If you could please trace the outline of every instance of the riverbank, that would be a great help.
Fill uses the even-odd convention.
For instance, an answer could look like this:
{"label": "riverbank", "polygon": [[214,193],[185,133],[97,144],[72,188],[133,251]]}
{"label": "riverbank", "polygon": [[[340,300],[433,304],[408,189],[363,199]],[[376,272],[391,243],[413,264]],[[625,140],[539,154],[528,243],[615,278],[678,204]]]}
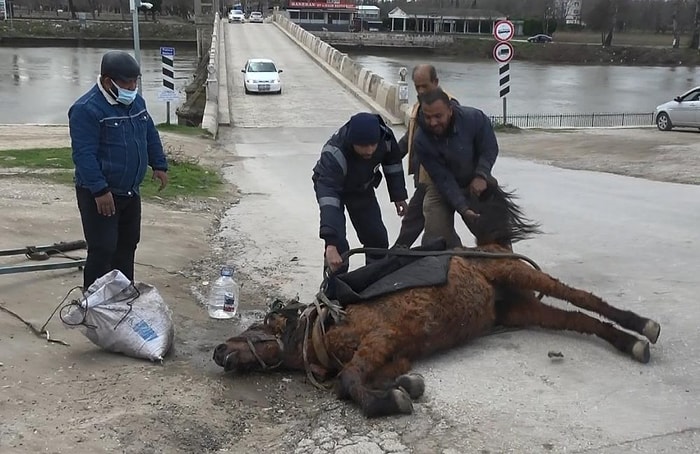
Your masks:
{"label": "riverbank", "polygon": [[[82,46],[111,47],[128,46],[133,42],[131,21],[119,20],[87,20],[83,28],[77,20],[53,19],[15,19],[12,24],[12,29],[7,21],[0,25],[0,46],[27,47],[69,47]],[[175,45],[196,48],[196,28],[195,24],[173,18],[160,20],[156,22],[140,20],[139,25],[139,35],[143,47],[166,45]]]}

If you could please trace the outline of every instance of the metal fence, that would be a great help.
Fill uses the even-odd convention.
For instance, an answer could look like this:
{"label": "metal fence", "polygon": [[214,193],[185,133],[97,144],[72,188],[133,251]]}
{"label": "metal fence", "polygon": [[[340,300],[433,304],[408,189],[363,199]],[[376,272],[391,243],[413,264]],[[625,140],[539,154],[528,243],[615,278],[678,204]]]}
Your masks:
{"label": "metal fence", "polygon": [[[644,126],[649,126],[654,125],[654,113],[591,113],[589,114],[528,114],[506,115],[506,123],[520,128],[568,128],[601,127]],[[491,116],[491,120],[495,126],[504,124],[503,116]]]}

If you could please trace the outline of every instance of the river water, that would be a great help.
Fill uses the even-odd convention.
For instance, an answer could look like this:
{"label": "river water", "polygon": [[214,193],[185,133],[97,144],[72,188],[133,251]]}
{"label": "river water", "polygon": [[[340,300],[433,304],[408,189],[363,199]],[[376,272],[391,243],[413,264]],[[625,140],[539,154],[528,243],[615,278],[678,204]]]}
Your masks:
{"label": "river water", "polygon": [[[628,112],[652,112],[655,106],[695,86],[700,85],[700,70],[693,67],[642,67],[555,65],[513,61],[511,65],[511,92],[507,98],[508,114],[537,114]],[[97,76],[101,57],[108,49],[89,48],[19,48],[0,47],[0,123],[67,123],[67,111],[71,104],[94,84]],[[481,108],[490,115],[501,115],[502,102],[498,95],[498,65],[490,61],[459,61],[453,57],[417,56],[404,53],[384,52],[375,54],[349,53],[357,62],[392,82],[398,80],[398,69],[405,67],[410,71],[414,65],[427,62],[436,66],[443,87],[458,98],[461,103]],[[155,122],[164,122],[166,114],[165,103],[156,99],[162,83],[159,49],[142,49],[143,92]],[[191,79],[196,65],[196,50],[176,50],[175,63],[176,88],[181,91]],[[171,108],[171,121],[176,122],[174,104]],[[411,100],[415,100],[415,92],[409,82]]]}
{"label": "river water", "polygon": [[[0,124],[23,123],[56,124],[64,124],[68,123],[67,112],[71,104],[94,85],[99,72],[102,55],[110,49],[90,48],[20,48],[0,47]],[[166,118],[166,103],[157,99],[162,86],[162,69],[159,49],[141,49],[142,71],[142,90],[150,112],[156,123],[164,122]],[[180,51],[176,49],[174,64],[176,89],[180,91],[181,101],[185,99],[184,88],[191,80],[197,64],[196,50],[184,50]],[[171,122],[176,123],[175,103],[171,103]],[[133,49],[123,49],[132,53]]]}
{"label": "river water", "polygon": [[[641,113],[653,112],[656,106],[691,88],[700,85],[700,70],[694,67],[653,67],[557,65],[512,61],[510,65],[510,93],[507,97],[508,114],[538,114],[626,112]],[[391,82],[398,80],[398,72],[401,67],[407,67],[411,100],[415,100],[415,91],[410,83],[410,71],[416,64],[430,63],[436,66],[441,86],[453,95],[463,104],[475,106],[492,115],[501,115],[503,101],[499,98],[498,65],[495,61],[456,61],[454,57],[414,56],[396,53],[364,54],[348,53],[355,61]]]}

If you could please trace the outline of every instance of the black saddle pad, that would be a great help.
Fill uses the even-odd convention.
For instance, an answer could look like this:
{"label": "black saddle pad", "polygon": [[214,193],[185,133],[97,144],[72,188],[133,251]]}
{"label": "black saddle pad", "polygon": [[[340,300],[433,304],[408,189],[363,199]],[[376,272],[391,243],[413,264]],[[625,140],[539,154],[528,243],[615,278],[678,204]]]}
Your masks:
{"label": "black saddle pad", "polygon": [[[334,277],[335,293],[334,297],[342,306],[363,301],[411,288],[429,286],[446,285],[451,255],[418,257],[414,256],[390,256],[352,271],[338,275]],[[445,241],[439,239],[436,243],[410,249],[417,251],[445,251]]]}

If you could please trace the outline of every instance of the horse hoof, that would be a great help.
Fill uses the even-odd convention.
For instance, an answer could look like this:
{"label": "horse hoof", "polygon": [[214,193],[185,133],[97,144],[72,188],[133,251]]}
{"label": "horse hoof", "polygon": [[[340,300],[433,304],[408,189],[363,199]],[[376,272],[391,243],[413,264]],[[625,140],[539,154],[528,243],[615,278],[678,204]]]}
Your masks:
{"label": "horse hoof", "polygon": [[656,343],[660,334],[660,329],[661,329],[660,325],[656,322],[652,320],[648,320],[643,329],[642,332],[643,335],[648,338],[651,343],[654,344]]}
{"label": "horse hoof", "polygon": [[645,341],[639,340],[634,344],[632,351],[632,356],[637,360],[643,363],[648,363],[650,359],[649,343]]}
{"label": "horse hoof", "polygon": [[406,414],[412,414],[413,410],[412,400],[410,396],[407,392],[402,389],[392,389],[391,392],[391,396],[395,403],[399,413]]}
{"label": "horse hoof", "polygon": [[424,394],[425,390],[425,384],[423,376],[419,374],[415,373],[410,373],[399,376],[396,380],[395,384],[396,386],[404,389],[409,395],[413,400],[420,398]]}

